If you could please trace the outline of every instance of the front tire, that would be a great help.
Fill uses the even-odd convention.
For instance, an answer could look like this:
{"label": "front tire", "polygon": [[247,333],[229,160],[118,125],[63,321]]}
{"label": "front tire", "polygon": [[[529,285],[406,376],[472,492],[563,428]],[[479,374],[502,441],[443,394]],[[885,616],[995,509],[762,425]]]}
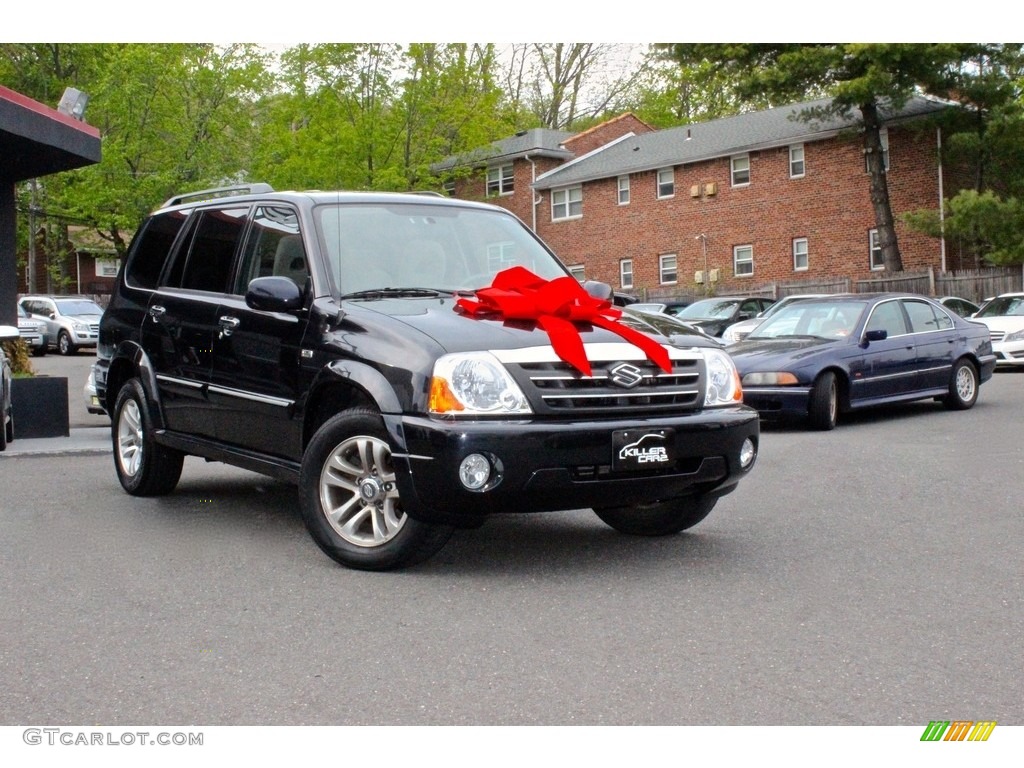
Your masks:
{"label": "front tire", "polygon": [[977,399],[979,383],[977,370],[969,360],[959,359],[954,366],[949,385],[949,392],[943,401],[945,407],[951,410],[966,410],[972,408]]}
{"label": "front tire", "polygon": [[67,331],[60,331],[58,338],[57,346],[60,354],[66,356],[74,355],[76,353],[77,349],[73,343],[70,336]]}
{"label": "front tire", "polygon": [[172,491],[180,478],[184,456],[182,452],[157,444],[154,440],[154,429],[150,418],[147,398],[140,381],[133,378],[124,384],[117,397],[112,420],[112,437],[115,468],[122,487],[131,495],[140,496],[164,495]]}
{"label": "front tire", "polygon": [[839,396],[838,385],[834,371],[826,371],[820,375],[813,385],[810,395],[808,414],[809,423],[813,428],[826,431],[834,429],[837,423],[839,408]]}
{"label": "front tire", "polygon": [[453,530],[450,526],[422,522],[406,516],[398,490],[387,433],[378,413],[367,409],[353,409],[336,415],[323,424],[310,441],[302,460],[299,487],[302,515],[308,531],[323,551],[338,563],[354,569],[379,571],[401,568],[426,560],[444,546]]}
{"label": "front tire", "polygon": [[677,533],[692,527],[706,518],[717,502],[717,497],[691,497],[628,507],[595,508],[594,512],[605,524],[622,533],[643,536],[663,536]]}

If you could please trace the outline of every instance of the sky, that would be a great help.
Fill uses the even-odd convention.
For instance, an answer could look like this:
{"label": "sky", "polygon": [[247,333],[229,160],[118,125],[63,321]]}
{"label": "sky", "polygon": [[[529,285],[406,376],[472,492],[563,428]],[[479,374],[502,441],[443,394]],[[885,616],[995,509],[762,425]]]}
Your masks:
{"label": "sky", "polygon": [[826,6],[818,0],[779,0],[769,3],[735,0],[727,4],[663,4],[659,10],[652,5],[609,4],[585,17],[579,4],[529,0],[506,5],[478,0],[391,0],[386,4],[294,0],[288,3],[251,0],[241,5],[200,0],[174,0],[171,12],[161,12],[155,4],[141,5],[135,0],[47,0],[45,15],[32,3],[17,3],[5,10],[0,42],[253,42],[286,46],[300,42],[386,42],[404,40],[428,42],[550,42],[557,40],[648,43],[657,41],[704,42],[822,42],[829,38],[870,42],[995,41],[1007,31],[994,25],[995,14],[964,14],[962,1],[931,0],[926,21],[916,4],[869,1],[855,6]]}

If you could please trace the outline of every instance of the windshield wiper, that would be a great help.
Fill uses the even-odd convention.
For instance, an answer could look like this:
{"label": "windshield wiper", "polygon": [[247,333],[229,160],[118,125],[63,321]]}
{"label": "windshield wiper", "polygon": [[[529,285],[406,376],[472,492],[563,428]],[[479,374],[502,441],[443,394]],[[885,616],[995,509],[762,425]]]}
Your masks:
{"label": "windshield wiper", "polygon": [[451,290],[444,290],[428,288],[408,287],[397,288],[391,287],[384,287],[347,293],[340,296],[341,300],[354,299],[372,299],[392,297],[435,297],[444,294],[451,294]]}

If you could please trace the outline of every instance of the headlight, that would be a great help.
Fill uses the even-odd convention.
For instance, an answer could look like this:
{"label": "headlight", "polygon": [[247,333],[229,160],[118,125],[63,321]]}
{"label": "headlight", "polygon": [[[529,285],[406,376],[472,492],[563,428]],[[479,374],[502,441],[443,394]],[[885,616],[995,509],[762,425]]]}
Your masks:
{"label": "headlight", "polygon": [[88,324],[78,321],[72,321],[72,326],[76,332],[81,333],[88,332],[89,328]]}
{"label": "headlight", "polygon": [[759,372],[746,374],[743,378],[742,382],[744,386],[780,386],[795,385],[799,383],[797,378],[794,374],[787,372]]}
{"label": "headlight", "polygon": [[521,390],[502,365],[493,355],[484,352],[445,355],[436,361],[430,384],[428,409],[430,413],[440,415],[479,415],[483,414],[502,415],[531,414],[532,410]]}
{"label": "headlight", "polygon": [[709,348],[701,349],[705,359],[707,384],[705,398],[705,406],[730,405],[742,401],[742,390],[738,374],[731,357],[723,351]]}
{"label": "headlight", "polygon": [[1024,329],[1012,332],[1005,335],[1003,341],[1019,341],[1024,340]]}

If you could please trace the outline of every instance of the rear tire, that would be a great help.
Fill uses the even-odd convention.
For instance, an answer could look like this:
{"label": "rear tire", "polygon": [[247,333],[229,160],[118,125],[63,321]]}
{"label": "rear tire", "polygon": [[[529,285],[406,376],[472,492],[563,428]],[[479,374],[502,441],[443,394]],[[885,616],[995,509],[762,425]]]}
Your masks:
{"label": "rear tire", "polygon": [[151,496],[164,495],[172,491],[180,479],[184,456],[182,452],[157,444],[154,440],[154,429],[150,418],[148,402],[141,382],[134,378],[125,383],[118,394],[112,419],[112,437],[115,468],[121,485],[129,494],[137,496]]}
{"label": "rear tire", "polygon": [[705,519],[717,503],[717,497],[690,497],[627,507],[594,508],[594,512],[603,522],[621,533],[643,536],[663,536],[677,533],[692,527]]}
{"label": "rear tire", "polygon": [[839,399],[838,386],[835,373],[831,371],[826,371],[820,375],[813,385],[810,395],[808,414],[809,423],[813,428],[826,431],[834,429],[837,423],[839,408]]}
{"label": "rear tire", "polygon": [[979,386],[977,370],[969,360],[961,359],[954,364],[949,385],[949,393],[943,400],[945,407],[951,410],[966,410],[972,408],[977,399]]}
{"label": "rear tire", "polygon": [[354,569],[380,571],[406,567],[426,560],[443,547],[453,532],[452,526],[427,523],[411,518],[405,513],[398,491],[387,433],[378,413],[368,409],[353,409],[336,415],[323,424],[310,441],[302,460],[299,487],[302,515],[309,533],[324,552],[338,563]]}

